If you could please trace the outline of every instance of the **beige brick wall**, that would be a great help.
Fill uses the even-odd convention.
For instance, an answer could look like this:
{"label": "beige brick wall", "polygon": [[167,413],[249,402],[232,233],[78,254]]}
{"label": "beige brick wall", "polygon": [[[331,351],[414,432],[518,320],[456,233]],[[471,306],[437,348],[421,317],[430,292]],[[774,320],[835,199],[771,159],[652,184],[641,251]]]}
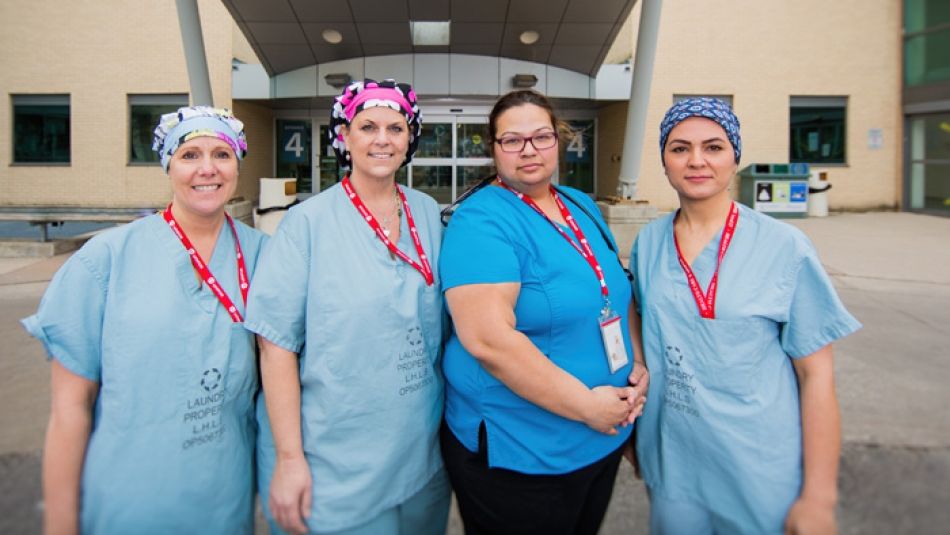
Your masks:
{"label": "beige brick wall", "polygon": [[[189,93],[189,87],[176,10],[174,2],[127,2],[120,0],[98,0],[94,2],[76,2],[51,0],[5,1],[0,13],[0,97],[6,101],[0,108],[0,201],[5,205],[77,205],[111,207],[159,206],[167,202],[171,190],[160,167],[128,167],[128,93]],[[10,94],[33,94],[38,93],[69,93],[71,110],[71,164],[67,166],[12,166],[12,107]],[[232,19],[218,0],[199,0],[215,105],[230,106]]]}
{"label": "beige brick wall", "polygon": [[244,122],[248,145],[248,154],[241,167],[239,185],[237,194],[255,202],[259,197],[259,179],[263,177],[271,177],[274,157],[274,137],[273,126],[274,122],[272,110],[256,104],[244,101],[235,101],[234,106],[234,114]]}
{"label": "beige brick wall", "polygon": [[[898,205],[900,196],[902,122],[901,109],[901,3],[888,0],[826,0],[701,2],[693,1],[664,2],[640,174],[639,196],[651,200],[659,209],[672,209],[677,201],[665,178],[658,157],[658,125],[674,94],[732,94],[736,112],[742,123],[743,163],[788,161],[790,96],[847,96],[847,165],[823,167],[834,187],[828,195],[831,209],[863,209]],[[625,105],[601,111],[599,142],[603,153],[599,162],[600,192],[613,192],[620,166],[603,160],[623,149],[613,119],[626,113]],[[868,148],[868,129],[883,129],[883,148],[874,151]],[[640,16],[636,9],[630,18]]]}

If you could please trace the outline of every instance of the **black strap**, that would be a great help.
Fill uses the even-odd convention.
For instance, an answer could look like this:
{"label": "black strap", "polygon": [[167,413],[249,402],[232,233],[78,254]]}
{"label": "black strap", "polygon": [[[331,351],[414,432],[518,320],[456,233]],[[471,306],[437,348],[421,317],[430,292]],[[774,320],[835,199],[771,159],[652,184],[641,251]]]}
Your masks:
{"label": "black strap", "polygon": [[441,221],[443,226],[448,226],[448,220],[460,203],[476,192],[493,182],[498,176],[493,174],[482,179],[476,184],[461,194],[456,200],[441,211],[440,214]]}
{"label": "black strap", "polygon": [[[608,234],[598,221],[585,207],[559,187],[554,186],[555,190],[562,196],[566,198],[580,209],[596,226],[608,248],[614,253],[621,268],[625,274],[628,280],[632,283],[634,279],[633,274],[623,265],[618,252]],[[458,205],[473,194],[496,180],[497,175],[491,175],[481,180],[458,197],[455,201],[440,212],[441,220],[443,226],[447,226],[449,217],[453,214]]]}
{"label": "black strap", "polygon": [[618,263],[628,279],[632,283],[634,280],[634,276],[622,263],[619,253],[613,244],[608,233],[590,211],[574,198],[566,193],[566,191],[561,188],[554,186],[559,195],[567,199],[580,209],[596,226],[608,248],[614,253]]}

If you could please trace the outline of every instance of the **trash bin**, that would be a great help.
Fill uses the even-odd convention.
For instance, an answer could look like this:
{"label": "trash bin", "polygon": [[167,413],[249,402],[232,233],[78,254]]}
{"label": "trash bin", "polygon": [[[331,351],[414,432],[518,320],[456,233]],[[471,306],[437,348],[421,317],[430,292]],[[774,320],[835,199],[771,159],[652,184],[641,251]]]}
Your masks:
{"label": "trash bin", "polygon": [[260,178],[260,191],[259,206],[255,213],[255,227],[268,235],[273,234],[288,209],[297,203],[296,192],[297,178]]}
{"label": "trash bin", "polygon": [[758,211],[780,218],[805,218],[808,214],[809,178],[809,169],[806,163],[783,164],[767,163],[749,165],[739,171],[740,183],[740,201]]}
{"label": "trash bin", "polygon": [[828,215],[828,206],[827,191],[831,188],[831,184],[827,182],[827,172],[812,171],[809,180],[808,211],[808,217],[824,217]]}

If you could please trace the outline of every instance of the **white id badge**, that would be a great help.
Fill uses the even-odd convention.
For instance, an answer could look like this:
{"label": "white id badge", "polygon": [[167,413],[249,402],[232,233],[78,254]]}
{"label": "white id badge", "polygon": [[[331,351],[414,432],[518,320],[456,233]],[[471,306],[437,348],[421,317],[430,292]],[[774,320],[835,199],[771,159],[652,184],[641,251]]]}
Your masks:
{"label": "white id badge", "polygon": [[599,323],[609,368],[611,375],[626,365],[629,361],[624,341],[621,325],[621,317],[612,311],[610,311],[601,316]]}

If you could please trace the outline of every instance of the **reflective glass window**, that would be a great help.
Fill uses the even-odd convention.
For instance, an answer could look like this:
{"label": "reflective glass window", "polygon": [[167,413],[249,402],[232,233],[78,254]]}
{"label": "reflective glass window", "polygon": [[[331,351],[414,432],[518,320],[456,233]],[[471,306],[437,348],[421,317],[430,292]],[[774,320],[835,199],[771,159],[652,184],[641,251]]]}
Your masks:
{"label": "reflective glass window", "polygon": [[459,123],[457,126],[457,157],[462,158],[486,158],[490,157],[488,144],[489,144],[488,123]]}
{"label": "reflective glass window", "polygon": [[950,213],[950,114],[935,114],[915,117],[909,121],[910,157],[908,204],[910,209]]}
{"label": "reflective glass window", "polygon": [[792,97],[790,109],[790,144],[789,161],[794,163],[799,162],[821,164],[846,164],[846,99],[841,97]]}
{"label": "reflective glass window", "polygon": [[452,127],[451,123],[423,123],[421,136],[418,148],[414,158],[452,158]]}
{"label": "reflective glass window", "polygon": [[940,82],[950,81],[950,26],[941,30],[919,34],[908,38],[905,42],[905,84],[912,86]]}
{"label": "reflective glass window", "polygon": [[13,163],[70,163],[70,101],[68,95],[13,95]]}
{"label": "reflective glass window", "polygon": [[161,116],[167,113],[175,112],[178,108],[188,105],[188,96],[184,94],[171,94],[167,95],[128,95],[129,111],[129,149],[128,160],[130,164],[139,164],[148,163],[157,164],[159,160],[158,153],[152,150],[153,134]]}
{"label": "reflective glass window", "polygon": [[412,172],[412,187],[431,196],[440,204],[447,204],[452,202],[452,175],[453,167],[450,165],[413,165]]}

